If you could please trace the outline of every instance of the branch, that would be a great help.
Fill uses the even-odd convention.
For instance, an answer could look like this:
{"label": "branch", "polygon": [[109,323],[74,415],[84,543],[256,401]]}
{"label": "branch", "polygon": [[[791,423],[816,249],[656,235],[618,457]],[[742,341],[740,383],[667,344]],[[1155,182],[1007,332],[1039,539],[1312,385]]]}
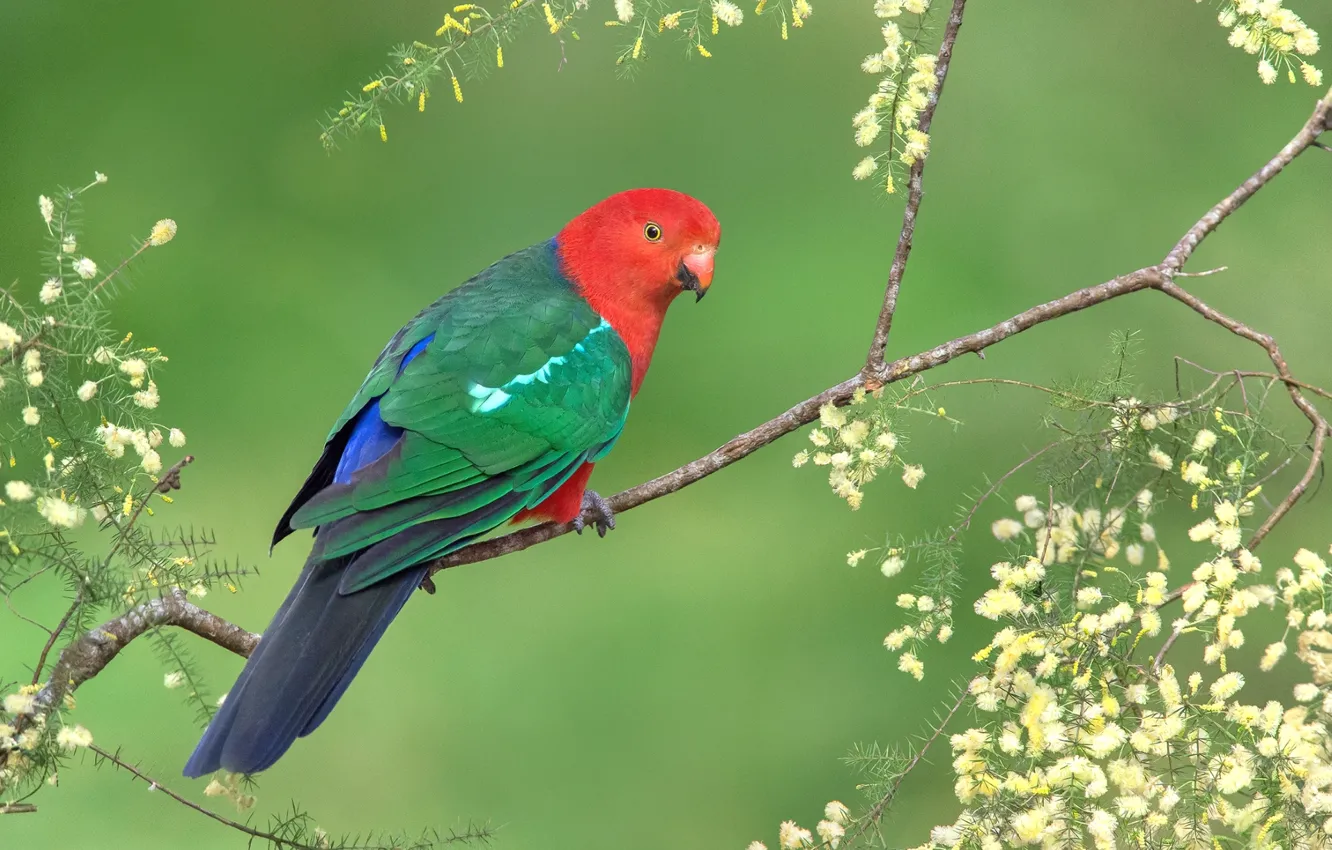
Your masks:
{"label": "branch", "polygon": [[15,814],[34,813],[38,810],[35,805],[23,803],[12,803],[8,804],[0,804],[0,815]]}
{"label": "branch", "polygon": [[[902,225],[881,310],[867,358],[865,370],[871,373],[882,370],[889,335],[896,308],[897,299],[913,243],[915,223],[923,195],[923,171],[927,157],[920,157],[913,164],[909,179],[908,199],[905,208]],[[936,84],[921,115],[919,126],[921,132],[928,134],[949,69],[954,45],[961,25],[966,0],[955,0],[953,5],[936,59]]]}
{"label": "branch", "polygon": [[1159,679],[1161,670],[1166,656],[1175,643],[1188,626],[1186,622],[1182,622],[1173,628],[1170,634],[1154,658],[1150,668],[1150,673],[1153,678]]}
{"label": "branch", "polygon": [[1201,242],[1246,201],[1267,184],[1300,154],[1315,143],[1320,134],[1332,129],[1332,89],[1317,104],[1313,113],[1297,135],[1257,172],[1211,209],[1179,240],[1166,257],[1161,265],[1177,271],[1181,269]]}
{"label": "branch", "polygon": [[[172,588],[163,596],[141,604],[122,615],[86,632],[63,649],[49,679],[33,699],[33,713],[18,717],[16,731],[21,730],[36,716],[56,708],[80,686],[100,673],[130,642],[151,630],[163,626],[174,626],[186,629],[242,657],[248,657],[260,640],[259,636],[189,602],[185,592],[179,588]],[[8,752],[0,755],[0,768],[8,761]],[[42,664],[51,645],[49,641],[42,654]],[[53,637],[65,628],[63,624]]]}
{"label": "branch", "polygon": [[[225,817],[205,807],[193,802],[154,779],[139,767],[121,758],[119,752],[112,753],[96,745],[88,745],[90,749],[100,760],[104,760],[129,773],[135,778],[148,783],[149,789],[161,792],[174,801],[224,825],[251,837],[250,846],[257,840],[266,842],[272,847],[293,850],[314,850],[331,845],[325,840],[312,844],[281,835],[281,823],[267,831],[255,828],[247,823]],[[448,836],[435,835],[433,840],[423,840],[410,846],[422,848],[469,842],[475,840],[487,841],[494,833],[487,827],[469,826],[466,833],[451,832]],[[392,850],[403,845],[394,840],[384,844],[373,843],[373,838],[368,837],[366,842],[338,843],[339,850]]]}
{"label": "branch", "polygon": [[896,777],[889,788],[860,822],[855,830],[844,839],[848,845],[853,845],[872,826],[877,826],[901,785],[909,774],[921,763],[929,749],[942,734],[949,723],[963,705],[970,693],[967,685],[963,684],[957,698],[944,717],[934,728],[931,735],[913,755],[909,762]]}
{"label": "branch", "polygon": [[1308,386],[1294,378],[1278,345],[1271,335],[1259,332],[1211,307],[1169,279],[1158,288],[1166,294],[1185,304],[1209,320],[1225,328],[1234,334],[1255,343],[1266,351],[1275,368],[1278,379],[1283,382],[1294,404],[1310,422],[1313,429],[1311,436],[1313,443],[1308,466],[1304,474],[1250,539],[1246,548],[1255,549],[1305,493],[1322,462],[1326,438],[1332,431],[1328,421],[1304,395],[1303,388]]}
{"label": "branch", "polygon": [[[1076,292],[1029,309],[995,325],[888,364],[869,377],[860,373],[799,403],[778,416],[734,438],[712,452],[665,475],[612,496],[607,500],[617,514],[674,492],[724,468],[818,418],[820,409],[824,404],[847,405],[858,388],[873,390],[937,367],[967,353],[978,352],[1016,334],[1057,318],[1127,294],[1154,287],[1165,279],[1158,268],[1150,267]],[[474,563],[522,550],[573,531],[573,523],[545,523],[469,546],[432,564],[431,573],[451,567]]]}
{"label": "branch", "polygon": [[184,591],[174,587],[166,595],[139,605],[123,615],[85,633],[66,647],[61,653],[48,681],[34,699],[35,705],[43,709],[49,709],[60,704],[65,696],[99,673],[133,640],[152,629],[164,626],[173,626],[185,629],[243,657],[248,657],[258,643],[260,636],[249,632],[189,602]]}
{"label": "branch", "polygon": [[[925,351],[860,373],[800,403],[776,417],[736,437],[714,451],[667,474],[614,495],[608,500],[615,513],[625,511],[679,490],[722,469],[817,418],[819,408],[828,403],[845,406],[859,387],[872,390],[937,367],[966,353],[979,352],[1014,335],[1048,321],[1144,289],[1161,289],[1174,297],[1181,291],[1172,280],[1198,247],[1233,212],[1315,142],[1332,120],[1332,90],[1320,100],[1298,134],[1256,173],[1224,199],[1216,204],[1181,238],[1161,262],[1031,308],[1003,322]],[[573,523],[545,523],[474,544],[434,562],[429,574],[451,567],[474,563],[516,552],[571,532]],[[1287,387],[1298,390],[1298,383],[1287,383]],[[597,518],[587,515],[584,521],[591,522]]]}
{"label": "branch", "polygon": [[244,823],[229,819],[198,804],[193,802],[155,780],[136,766],[120,758],[119,753],[113,753],[94,745],[89,745],[89,749],[101,759],[107,761],[128,772],[133,776],[148,783],[150,790],[159,791],[181,804],[207,817],[250,836],[270,843],[276,847],[307,848],[306,845],[284,839],[274,834],[257,830]]}

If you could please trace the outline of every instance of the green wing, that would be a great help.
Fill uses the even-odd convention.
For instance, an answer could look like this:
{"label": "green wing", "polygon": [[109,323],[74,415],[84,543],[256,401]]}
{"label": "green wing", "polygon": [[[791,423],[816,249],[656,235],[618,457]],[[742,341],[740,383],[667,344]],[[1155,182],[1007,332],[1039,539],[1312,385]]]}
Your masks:
{"label": "green wing", "polygon": [[318,527],[313,556],[324,559],[356,554],[339,585],[342,593],[351,593],[408,567],[457,549],[545,499],[584,463],[601,458],[619,437],[629,408],[631,361],[622,339],[560,275],[552,245],[543,244],[506,258],[427,308],[394,337],[333,429],[321,465],[328,466],[331,448],[339,466],[330,483],[313,476],[289,513],[289,528]]}

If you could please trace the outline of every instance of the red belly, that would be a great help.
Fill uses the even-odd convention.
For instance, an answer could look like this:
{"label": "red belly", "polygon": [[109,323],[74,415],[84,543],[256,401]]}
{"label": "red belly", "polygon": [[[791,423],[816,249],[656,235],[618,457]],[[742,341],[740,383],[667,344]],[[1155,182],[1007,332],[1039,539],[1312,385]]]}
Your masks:
{"label": "red belly", "polygon": [[542,502],[533,508],[524,510],[515,516],[513,522],[520,522],[530,518],[536,517],[557,522],[569,522],[581,513],[583,495],[595,463],[588,462],[581,467],[562,485]]}

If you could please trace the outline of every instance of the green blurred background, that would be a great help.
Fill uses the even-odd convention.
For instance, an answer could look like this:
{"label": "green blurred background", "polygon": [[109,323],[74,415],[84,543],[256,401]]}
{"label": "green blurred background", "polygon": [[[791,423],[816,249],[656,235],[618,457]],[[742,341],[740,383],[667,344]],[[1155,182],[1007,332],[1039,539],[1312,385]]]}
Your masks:
{"label": "green blurred background", "polygon": [[[448,3],[181,3],[0,0],[0,273],[32,293],[39,283],[37,193],[107,172],[111,182],[86,196],[90,226],[81,242],[105,266],[163,215],[180,222],[178,240],[150,255],[115,320],[169,353],[162,417],[186,430],[197,458],[181,498],[159,520],[215,527],[224,552],[264,567],[241,595],[209,597],[219,614],[262,629],[306,554],[302,539],[265,554],[269,530],[317,455],[321,438],[386,338],[419,307],[505,253],[546,237],[584,207],[624,187],[664,184],[709,202],[726,231],[712,298],[676,307],[624,440],[593,481],[605,493],[669,470],[857,370],[877,312],[901,210],[847,176],[857,157],[848,122],[874,85],[857,64],[881,43],[869,0],[819,1],[808,27],[781,43],[770,20],[752,20],[713,43],[714,59],[685,61],[663,43],[638,81],[615,80],[612,32],[591,18],[557,74],[561,46],[536,30],[507,50],[505,70],[466,87],[467,101],[389,112],[389,145],[367,135],[326,156],[315,140],[323,111],[380,67],[387,45],[432,33]],[[504,848],[740,848],[792,817],[811,827],[828,798],[860,803],[840,756],[856,741],[894,742],[916,732],[982,637],[969,614],[919,686],[900,674],[879,641],[898,622],[892,600],[906,585],[844,564],[846,550],[949,522],[962,495],[1039,445],[1039,400],[981,391],[944,397],[966,428],[917,427],[911,453],[930,473],[916,493],[886,479],[852,515],[812,471],[789,468],[799,437],[625,517],[607,540],[571,538],[441,576],[438,596],[413,600],[331,719],[262,778],[260,817],[297,798],[329,832],[491,820]],[[971,5],[935,129],[924,208],[890,351],[910,354],[1076,288],[1155,261],[1199,215],[1282,146],[1309,114],[1316,93],[1303,85],[1261,86],[1250,58],[1228,47],[1210,9],[1184,0],[1054,4],[1032,0]],[[1332,156],[1312,150],[1207,242],[1194,267],[1228,264],[1230,272],[1193,283],[1214,304],[1278,334],[1297,374],[1329,384]],[[1146,332],[1145,378],[1166,388],[1174,353],[1226,368],[1264,361],[1171,301],[1146,292],[1031,332],[938,373],[1052,380],[1096,369],[1112,329]],[[37,814],[0,819],[0,845],[19,847],[237,848],[240,838],[112,771],[68,770]],[[163,777],[176,777],[199,732],[147,647],[135,646],[79,694],[79,721]],[[906,787],[890,831],[912,845],[950,812],[946,756]],[[1327,498],[1314,499],[1269,544],[1267,559],[1329,543]],[[4,655],[34,656],[42,633],[0,616]],[[220,693],[241,663],[201,641],[197,650]],[[997,549],[975,534],[973,598]],[[59,611],[55,587],[21,599],[30,614]],[[1332,36],[1327,5],[1297,5],[1314,27]],[[1291,680],[1278,674],[1250,685],[1286,692]],[[173,782],[196,797],[203,783]]]}

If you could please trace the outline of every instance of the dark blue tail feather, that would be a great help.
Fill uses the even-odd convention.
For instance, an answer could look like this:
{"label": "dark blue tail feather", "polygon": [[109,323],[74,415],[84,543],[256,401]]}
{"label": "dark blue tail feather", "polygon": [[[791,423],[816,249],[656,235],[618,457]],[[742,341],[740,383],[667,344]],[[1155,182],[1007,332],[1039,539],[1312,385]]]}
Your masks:
{"label": "dark blue tail feather", "polygon": [[222,768],[236,773],[254,773],[269,767],[300,737],[309,734],[326,718],[389,625],[426,574],[427,565],[407,570],[348,596],[337,593],[339,579],[351,557],[308,562],[184,769],[186,777],[198,777]]}

